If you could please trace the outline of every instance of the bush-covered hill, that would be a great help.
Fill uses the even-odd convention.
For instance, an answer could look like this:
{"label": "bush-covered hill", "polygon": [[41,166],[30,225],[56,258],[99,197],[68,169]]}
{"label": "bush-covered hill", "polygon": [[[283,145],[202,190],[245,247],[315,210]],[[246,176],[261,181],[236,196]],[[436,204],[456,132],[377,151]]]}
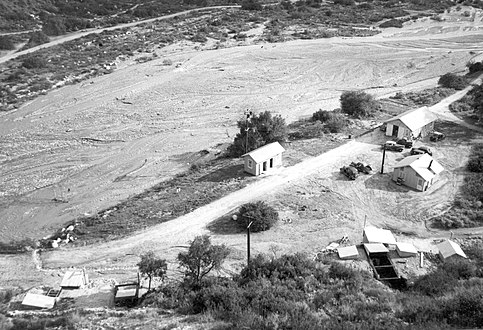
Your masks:
{"label": "bush-covered hill", "polygon": [[168,13],[196,7],[230,3],[232,0],[186,0],[182,1],[170,0],[160,0],[156,1],[144,0],[71,0],[67,1],[57,0],[0,0],[0,32],[19,31],[47,26],[52,35],[65,33],[67,31],[73,31],[93,26],[110,25],[136,20],[142,18],[156,17]]}

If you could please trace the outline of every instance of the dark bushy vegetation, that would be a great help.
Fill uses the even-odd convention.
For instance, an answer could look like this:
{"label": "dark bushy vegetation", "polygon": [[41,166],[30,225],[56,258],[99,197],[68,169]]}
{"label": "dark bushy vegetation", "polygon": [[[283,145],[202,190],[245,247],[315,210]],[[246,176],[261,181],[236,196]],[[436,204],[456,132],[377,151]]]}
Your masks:
{"label": "dark bushy vegetation", "polygon": [[6,36],[0,36],[0,50],[11,50],[15,49],[15,46],[10,37]]}
{"label": "dark bushy vegetation", "polygon": [[468,70],[469,70],[469,74],[472,74],[478,72],[483,71],[483,61],[479,61],[481,62],[471,62],[467,64]]}
{"label": "dark bushy vegetation", "polygon": [[[286,141],[287,135],[287,127],[283,118],[279,115],[272,116],[272,115],[268,110],[259,114],[252,114],[247,120],[246,118],[239,120],[237,124],[240,130],[236,136],[232,145],[230,146],[228,151],[231,156],[237,157],[260,147],[266,144],[274,142],[282,142]],[[248,146],[247,143],[247,133],[248,135]]]}
{"label": "dark bushy vegetation", "polygon": [[483,155],[483,144],[477,144],[473,146],[471,157],[467,164],[467,169],[472,172],[464,178],[464,183],[462,186],[460,196],[454,201],[453,206],[449,211],[444,214],[439,216],[434,219],[434,225],[438,227],[447,228],[455,228],[481,226],[483,222]]}
{"label": "dark bushy vegetation", "polygon": [[397,19],[391,19],[387,21],[380,24],[379,27],[382,28],[387,28],[392,27],[401,28],[403,27],[403,23],[401,20]]}
{"label": "dark bushy vegetation", "polygon": [[340,98],[341,106],[341,111],[353,117],[358,118],[365,118],[371,116],[375,112],[380,109],[379,103],[374,99],[372,95],[359,91],[347,91],[343,92]]}
{"label": "dark bushy vegetation", "polygon": [[303,254],[285,255],[278,258],[258,255],[251,259],[250,264],[232,278],[205,278],[197,289],[181,284],[169,284],[149,296],[144,303],[188,313],[208,313],[214,318],[228,323],[227,329],[425,329],[448,329],[456,327],[477,327],[483,320],[483,280],[477,266],[483,262],[483,251],[480,246],[475,246],[473,255],[479,256],[472,260],[450,260],[441,264],[427,275],[420,277],[408,291],[399,292],[390,289],[373,278],[372,274],[333,261],[321,262],[312,260]]}
{"label": "dark bushy vegetation", "polygon": [[34,47],[39,45],[44,44],[50,41],[49,37],[43,32],[41,31],[35,31],[31,33],[28,41],[22,48],[22,49],[26,49]]}
{"label": "dark bushy vegetation", "polygon": [[264,231],[269,229],[278,221],[279,217],[278,212],[272,207],[266,203],[262,201],[257,202],[244,204],[240,207],[239,214],[237,218],[237,222],[240,226],[242,228],[246,229],[248,225],[252,222],[250,229],[253,232],[257,232]]}
{"label": "dark bushy vegetation", "polygon": [[468,84],[468,83],[465,77],[456,75],[457,74],[450,73],[446,73],[438,80],[438,84],[442,86],[442,87],[451,88],[458,90],[461,90],[465,88]]}

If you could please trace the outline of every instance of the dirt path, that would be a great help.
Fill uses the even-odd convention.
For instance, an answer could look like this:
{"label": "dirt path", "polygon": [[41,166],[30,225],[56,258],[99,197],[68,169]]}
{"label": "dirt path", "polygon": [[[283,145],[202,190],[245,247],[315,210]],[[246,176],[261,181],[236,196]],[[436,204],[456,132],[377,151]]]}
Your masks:
{"label": "dirt path", "polygon": [[[277,173],[266,177],[262,177],[259,181],[188,214],[171,221],[163,223],[147,230],[137,233],[128,238],[103,244],[80,248],[53,251],[42,255],[43,262],[46,267],[67,267],[72,266],[79,267],[96,265],[100,261],[116,259],[121,260],[127,255],[135,254],[136,256],[156,244],[156,250],[169,250],[177,246],[184,245],[196,236],[208,232],[205,225],[231,212],[242,204],[271,194],[278,189],[283,189],[284,185],[320,171],[325,171],[347,156],[373,149],[375,145],[353,141],[351,141],[343,145],[319,156],[302,162],[291,167],[283,168]],[[162,251],[166,254],[169,251]]]}
{"label": "dirt path", "polygon": [[[186,15],[193,12],[226,8],[238,8],[242,6],[234,5],[232,6],[215,6],[199,8],[184,11],[168,15],[134,22],[117,25],[115,26],[97,29],[88,29],[82,32],[76,32],[56,38],[56,39],[47,43],[18,52],[14,53],[7,54],[6,56],[0,57],[0,63],[3,63],[20,56],[34,52],[41,49],[47,48],[70,41],[77,39],[90,34],[99,34],[105,31],[112,31],[118,29],[128,28],[147,23],[153,22],[157,20],[166,20],[175,17]],[[10,34],[23,33],[26,31],[22,32],[7,33],[5,34]]]}

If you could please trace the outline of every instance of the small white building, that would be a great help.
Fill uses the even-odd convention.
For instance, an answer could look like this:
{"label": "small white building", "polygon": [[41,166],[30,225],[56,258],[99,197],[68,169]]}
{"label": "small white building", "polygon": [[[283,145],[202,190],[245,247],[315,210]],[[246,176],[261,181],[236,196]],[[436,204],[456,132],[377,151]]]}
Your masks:
{"label": "small white building", "polygon": [[386,121],[386,136],[392,136],[396,138],[406,138],[411,139],[420,137],[424,137],[434,130],[434,121],[438,118],[435,114],[429,111],[427,107],[420,107],[422,108],[413,109],[405,112]]}
{"label": "small white building", "polygon": [[354,244],[353,246],[349,246],[345,247],[337,248],[337,252],[339,256],[340,259],[345,259],[343,260],[350,259],[359,259],[359,253],[357,248]]}
{"label": "small white building", "polygon": [[438,248],[441,259],[445,260],[452,257],[458,257],[467,258],[466,254],[464,252],[458,244],[450,240],[446,240],[436,245],[437,249]]}
{"label": "small white building", "polygon": [[394,245],[396,244],[396,240],[391,231],[389,230],[373,227],[375,226],[368,226],[364,228],[363,233],[363,243],[378,243],[390,245]]}
{"label": "small white building", "polygon": [[263,173],[265,173],[282,166],[282,153],[286,150],[278,142],[274,142],[261,147],[254,150],[241,156],[244,158],[244,171],[253,175],[257,176]]}
{"label": "small white building", "polygon": [[409,243],[402,242],[398,242],[397,244],[396,242],[396,250],[399,256],[404,258],[407,257],[413,257],[417,255],[418,253],[417,249],[416,248],[413,244]]}
{"label": "small white building", "polygon": [[420,155],[415,155],[406,157],[395,165],[392,176],[392,180],[396,182],[400,180],[404,185],[420,191],[426,191],[433,183],[437,175],[444,170],[440,163],[427,154]]}

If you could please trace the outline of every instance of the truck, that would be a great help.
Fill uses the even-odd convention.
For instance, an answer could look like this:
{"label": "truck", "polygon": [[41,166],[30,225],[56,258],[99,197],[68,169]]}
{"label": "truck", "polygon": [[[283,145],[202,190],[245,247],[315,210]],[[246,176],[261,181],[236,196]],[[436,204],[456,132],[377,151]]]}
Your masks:
{"label": "truck", "polygon": [[340,168],[340,172],[345,175],[345,176],[351,180],[355,180],[356,179],[358,175],[358,171],[355,167],[349,166],[342,166],[344,167]]}
{"label": "truck", "polygon": [[386,150],[393,151],[401,152],[404,150],[405,146],[397,143],[393,141],[385,141],[387,142],[382,145],[382,148]]}
{"label": "truck", "polygon": [[370,174],[371,170],[372,172],[372,168],[369,164],[365,164],[361,162],[353,162],[349,165],[352,167],[356,168],[358,171],[359,172],[367,174]]}

